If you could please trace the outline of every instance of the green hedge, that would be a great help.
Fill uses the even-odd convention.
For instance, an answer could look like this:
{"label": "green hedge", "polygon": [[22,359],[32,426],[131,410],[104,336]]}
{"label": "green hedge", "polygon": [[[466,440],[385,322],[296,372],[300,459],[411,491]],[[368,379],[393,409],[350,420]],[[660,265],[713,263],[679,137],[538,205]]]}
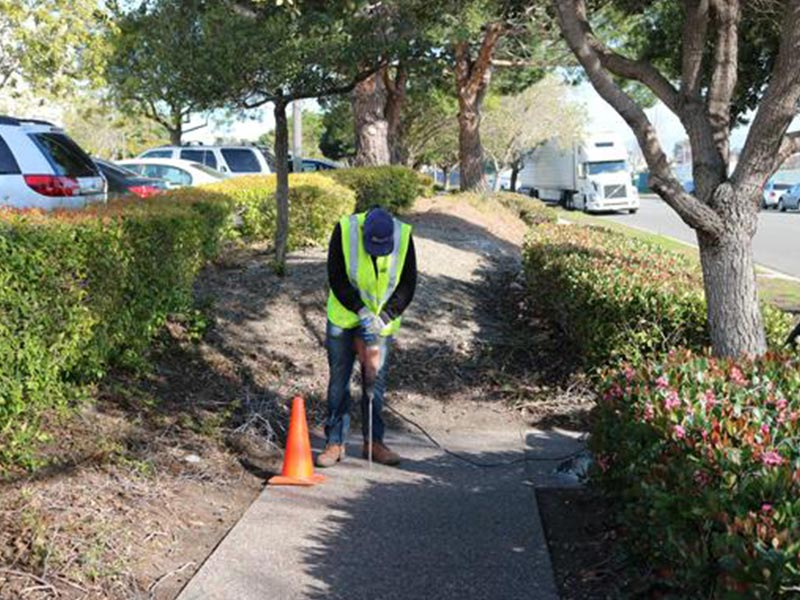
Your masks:
{"label": "green hedge", "polygon": [[509,192],[498,192],[492,195],[503,205],[514,212],[524,223],[530,226],[540,225],[546,223],[555,224],[558,220],[558,216],[555,210],[539,200],[521,194]]}
{"label": "green hedge", "polygon": [[[290,250],[327,242],[334,225],[343,216],[354,212],[356,204],[356,195],[354,191],[335,181],[326,175],[310,174],[290,174],[289,179],[290,227],[288,243]],[[275,234],[276,218],[276,204],[274,198],[277,177],[273,175],[235,178],[216,184],[184,192],[201,199],[205,194],[225,196],[242,220],[241,233],[248,239],[272,240]]]}
{"label": "green hedge", "polygon": [[132,203],[117,203],[75,212],[60,212],[47,215],[35,212],[4,212],[0,218],[0,416],[0,461],[27,461],[32,440],[38,435],[36,424],[42,410],[65,405],[83,384],[98,379],[111,364],[129,364],[136,360],[169,314],[190,306],[193,278],[203,262],[213,256],[228,227],[229,207],[220,197],[214,201],[190,202],[175,198]]}
{"label": "green hedge", "polygon": [[355,191],[358,211],[362,211],[376,205],[382,206],[393,213],[398,214],[411,208],[416,198],[422,195],[432,195],[433,191],[431,179],[409,168],[400,166],[378,166],[341,169],[325,172],[331,178]]}
{"label": "green hedge", "polygon": [[[635,362],[647,357],[665,353],[676,346],[700,350],[709,345],[703,289],[699,267],[686,257],[653,244],[605,229],[572,225],[543,225],[531,229],[524,248],[525,267],[531,293],[577,345],[590,369],[621,361]],[[765,307],[764,311],[769,341],[775,346],[783,343],[790,327],[790,318],[776,309]]]}
{"label": "green hedge", "polygon": [[607,377],[602,386],[597,421],[590,443],[596,457],[596,477],[608,492],[622,501],[626,548],[648,564],[646,571],[655,575],[664,597],[752,599],[796,598],[800,583],[800,359],[772,354],[757,361],[723,361],[683,351],[673,353],[662,362],[648,362],[637,368],[627,367]]}
{"label": "green hedge", "polygon": [[[275,176],[239,178],[208,186],[174,190],[146,201],[124,201],[72,211],[0,211],[0,471],[10,463],[33,465],[32,444],[39,436],[38,421],[44,411],[68,405],[88,383],[99,380],[111,365],[135,365],[169,315],[191,307],[193,279],[204,262],[216,256],[221,242],[236,236],[261,240],[273,240],[275,229]],[[322,174],[290,175],[290,248],[325,243],[337,219],[356,210],[356,192]],[[399,179],[408,180],[405,170]]]}

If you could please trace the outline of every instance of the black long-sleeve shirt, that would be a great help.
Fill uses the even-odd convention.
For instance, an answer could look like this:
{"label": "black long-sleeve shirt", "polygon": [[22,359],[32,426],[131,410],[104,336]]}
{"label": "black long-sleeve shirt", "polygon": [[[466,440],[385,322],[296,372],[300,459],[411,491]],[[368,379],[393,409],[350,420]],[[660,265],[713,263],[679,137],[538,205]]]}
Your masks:
{"label": "black long-sleeve shirt", "polygon": [[[327,262],[329,285],[335,296],[344,307],[353,312],[357,313],[365,306],[358,291],[351,283],[348,276],[343,252],[341,226],[337,223],[334,229],[329,243],[328,258]],[[410,238],[407,254],[397,287],[382,310],[393,321],[404,312],[413,299],[417,281],[417,266],[413,238]],[[377,273],[377,261],[373,256],[373,265]]]}

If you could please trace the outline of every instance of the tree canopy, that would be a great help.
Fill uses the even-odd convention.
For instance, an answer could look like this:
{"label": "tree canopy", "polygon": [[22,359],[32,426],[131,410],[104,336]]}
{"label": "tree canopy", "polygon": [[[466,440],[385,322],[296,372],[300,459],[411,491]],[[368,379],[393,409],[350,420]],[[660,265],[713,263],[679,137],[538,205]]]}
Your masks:
{"label": "tree canopy", "polygon": [[0,0],[0,88],[6,93],[12,93],[21,87],[28,87],[40,92],[65,93],[79,82],[96,83],[102,72],[108,49],[106,32],[114,26],[108,15],[96,0]]}
{"label": "tree canopy", "polygon": [[[553,0],[561,31],[595,89],[626,121],[636,136],[651,174],[650,186],[697,232],[708,308],[708,320],[714,350],[721,355],[761,355],[766,349],[763,321],[759,308],[751,242],[757,227],[762,185],[788,156],[800,149],[800,132],[786,134],[800,101],[800,79],[797,75],[797,56],[800,51],[800,0],[742,2],[738,0],[650,0],[638,3],[631,0]],[[692,151],[694,192],[687,193],[670,168],[669,161],[648,116],[619,80],[632,81],[644,86],[679,118],[688,136]],[[731,164],[730,131],[749,109],[758,106],[737,166]],[[609,18],[623,18],[629,26],[622,36],[606,36],[599,25]]]}
{"label": "tree canopy", "polygon": [[151,3],[144,2],[135,8],[117,15],[117,30],[112,37],[113,52],[107,66],[107,77],[119,102],[143,114],[164,127],[174,144],[179,144],[183,134],[188,132],[184,126],[194,114],[220,107],[226,102],[228,78],[235,56],[221,51],[225,46],[220,43],[218,17],[212,12],[208,12],[204,0],[157,0]]}
{"label": "tree canopy", "polygon": [[483,126],[486,141],[484,147],[488,156],[494,164],[496,172],[520,164],[527,153],[546,141],[554,139],[566,148],[575,141],[583,130],[587,117],[584,107],[569,100],[565,84],[556,76],[548,76],[539,82],[514,95],[500,97],[490,104],[485,112]]}

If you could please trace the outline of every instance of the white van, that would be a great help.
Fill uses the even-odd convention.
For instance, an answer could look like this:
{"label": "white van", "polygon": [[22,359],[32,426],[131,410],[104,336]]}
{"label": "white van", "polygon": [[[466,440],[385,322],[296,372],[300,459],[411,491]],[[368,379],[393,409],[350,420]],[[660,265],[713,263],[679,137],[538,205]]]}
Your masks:
{"label": "white van", "polygon": [[92,202],[104,202],[107,198],[107,183],[96,164],[63,130],[46,121],[0,116],[0,205],[22,208],[38,208],[48,210],[56,208],[76,208]]}
{"label": "white van", "polygon": [[640,201],[637,189],[633,185],[627,150],[619,136],[613,133],[600,133],[585,136],[577,143],[563,149],[555,140],[548,142],[534,150],[526,157],[518,177],[518,188],[544,200],[555,201],[570,209],[579,209],[588,212],[615,211],[624,210],[634,214],[639,208]]}
{"label": "white van", "polygon": [[140,154],[137,158],[153,159],[157,158],[170,159],[179,159],[201,164],[233,177],[264,174],[270,174],[271,170],[266,158],[259,148],[252,146],[231,146],[227,145],[217,146],[197,144],[179,146],[164,146],[148,150]]}

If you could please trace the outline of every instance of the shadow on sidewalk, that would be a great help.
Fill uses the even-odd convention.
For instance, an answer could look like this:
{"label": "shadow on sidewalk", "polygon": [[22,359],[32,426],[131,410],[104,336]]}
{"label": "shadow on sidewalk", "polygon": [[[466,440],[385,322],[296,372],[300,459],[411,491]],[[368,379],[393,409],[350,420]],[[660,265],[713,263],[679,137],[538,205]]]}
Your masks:
{"label": "shadow on sidewalk", "polygon": [[[375,481],[357,498],[334,503],[327,507],[329,515],[323,529],[301,544],[311,548],[302,568],[318,583],[303,596],[315,600],[356,599],[411,600],[456,598],[460,600],[555,598],[546,544],[538,520],[533,487],[530,483],[528,469],[533,463],[516,462],[525,457],[523,451],[465,453],[466,458],[483,463],[515,463],[500,468],[479,468],[442,454],[427,459],[405,460],[399,469],[410,474],[408,481]],[[536,468],[552,470],[556,463],[535,463]],[[550,446],[537,438],[541,457]],[[556,448],[575,441],[553,439]]]}

